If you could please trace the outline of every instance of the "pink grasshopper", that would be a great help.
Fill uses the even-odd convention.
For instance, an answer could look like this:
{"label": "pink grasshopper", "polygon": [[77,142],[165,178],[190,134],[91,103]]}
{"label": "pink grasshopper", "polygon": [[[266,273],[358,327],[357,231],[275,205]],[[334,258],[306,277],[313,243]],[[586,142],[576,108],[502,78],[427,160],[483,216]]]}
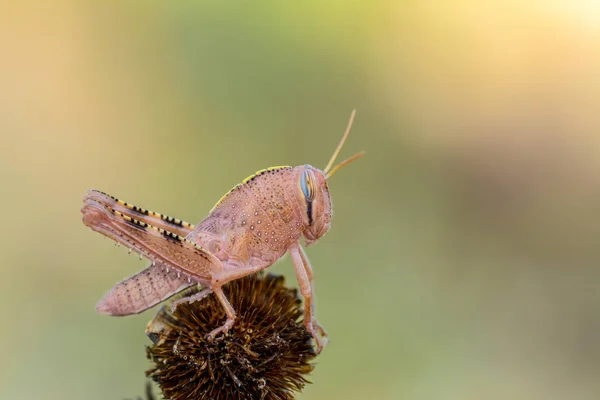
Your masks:
{"label": "pink grasshopper", "polygon": [[259,171],[238,184],[219,200],[205,219],[195,226],[181,220],[138,207],[96,190],[90,190],[84,198],[83,217],[84,224],[149,259],[153,263],[141,272],[115,285],[97,305],[97,312],[112,315],[128,315],[142,312],[192,285],[201,285],[203,290],[191,296],[175,300],[173,309],[183,302],[198,301],[211,293],[217,296],[227,315],[225,323],[208,334],[210,338],[231,328],[237,315],[222,290],[222,286],[228,282],[266,269],[287,253],[291,255],[304,303],[306,327],[316,340],[318,353],[328,343],[327,333],[315,318],[313,302],[314,288],[313,270],[306,254],[300,244],[300,238],[304,235],[306,246],[313,244],[329,230],[331,225],[332,207],[327,181],[338,169],[365,154],[361,152],[331,168],[349,133],[354,116],[353,112],[344,135],[326,167],[323,171],[309,165],[274,167]]}

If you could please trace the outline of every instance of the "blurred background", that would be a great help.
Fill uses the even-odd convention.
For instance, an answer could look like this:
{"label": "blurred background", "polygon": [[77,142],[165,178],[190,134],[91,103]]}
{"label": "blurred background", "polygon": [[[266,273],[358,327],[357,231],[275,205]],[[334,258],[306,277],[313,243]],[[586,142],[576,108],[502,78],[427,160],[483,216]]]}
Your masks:
{"label": "blurred background", "polygon": [[[475,1],[314,1],[292,2],[209,1],[165,2],[159,1],[91,2],[59,0],[51,2],[13,2],[3,5],[0,20],[0,172],[4,228],[0,232],[0,308],[3,317],[0,332],[0,399],[124,399],[143,394],[146,368],[144,327],[154,312],[121,319],[95,314],[95,304],[113,284],[147,265],[83,226],[79,211],[88,188],[97,188],[144,207],[197,223],[227,190],[255,171],[269,166],[308,163],[323,168],[335,147],[354,107],[358,115],[341,157],[366,149],[368,155],[337,174],[329,184],[336,209],[331,232],[307,251],[316,270],[317,314],[332,338],[300,399],[600,399],[600,222],[600,1],[590,0]],[[287,258],[270,269],[296,284],[291,261]]]}

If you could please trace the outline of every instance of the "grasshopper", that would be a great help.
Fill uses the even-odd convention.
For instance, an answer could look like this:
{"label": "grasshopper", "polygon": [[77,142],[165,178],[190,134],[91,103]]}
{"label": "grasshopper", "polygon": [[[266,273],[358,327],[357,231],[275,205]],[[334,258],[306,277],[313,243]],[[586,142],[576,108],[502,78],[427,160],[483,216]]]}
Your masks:
{"label": "grasshopper", "polygon": [[213,340],[217,334],[228,331],[234,323],[236,314],[221,288],[228,282],[258,272],[270,266],[287,253],[291,256],[304,301],[305,325],[317,343],[317,353],[328,343],[327,333],[316,319],[313,304],[314,282],[312,266],[299,240],[304,235],[306,247],[313,244],[329,230],[331,225],[332,207],[327,181],[338,169],[362,156],[362,151],[331,168],[348,135],[355,115],[353,111],[343,136],[324,170],[309,165],[272,167],[258,171],[234,187],[217,202],[205,219],[195,226],[187,222],[139,207],[97,190],[90,190],[83,199],[82,218],[85,225],[125,246],[151,261],[148,267],[135,275],[118,283],[101,299],[96,308],[99,313],[121,316],[139,313],[157,304],[190,286],[199,285],[203,289],[193,295],[175,300],[173,310],[181,303],[198,301],[212,293],[218,298],[227,316],[225,323],[207,334]]}

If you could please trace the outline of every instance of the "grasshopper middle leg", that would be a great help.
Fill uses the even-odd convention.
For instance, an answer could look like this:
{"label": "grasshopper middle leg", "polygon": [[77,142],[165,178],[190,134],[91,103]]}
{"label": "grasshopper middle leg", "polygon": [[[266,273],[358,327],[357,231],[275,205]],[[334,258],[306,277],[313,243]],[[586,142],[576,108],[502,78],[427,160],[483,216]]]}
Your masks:
{"label": "grasshopper middle leg", "polygon": [[252,274],[258,272],[267,266],[244,267],[216,272],[212,275],[210,286],[195,295],[177,300],[173,305],[173,310],[181,303],[198,301],[213,292],[223,307],[227,317],[225,323],[221,326],[211,331],[207,336],[213,340],[218,333],[227,332],[233,325],[236,318],[236,313],[223,291],[222,286],[229,282]]}

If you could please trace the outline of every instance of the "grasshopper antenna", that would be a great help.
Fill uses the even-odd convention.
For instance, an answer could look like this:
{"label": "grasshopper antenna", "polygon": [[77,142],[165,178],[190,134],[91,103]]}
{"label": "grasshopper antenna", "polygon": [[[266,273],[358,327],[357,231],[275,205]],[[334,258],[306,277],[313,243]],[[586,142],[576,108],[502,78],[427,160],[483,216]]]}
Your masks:
{"label": "grasshopper antenna", "polygon": [[[331,168],[343,146],[346,139],[350,131],[355,116],[356,110],[353,110],[350,117],[347,127],[341,140],[329,161],[323,172],[326,176],[326,179],[329,179],[337,170],[364,155],[365,153],[364,151],[360,152],[345,160],[337,165],[332,169]],[[330,168],[332,170],[329,172]]]}
{"label": "grasshopper antenna", "polygon": [[326,175],[326,179],[328,179],[337,171],[344,166],[352,162],[366,154],[365,150],[360,152],[350,157],[337,165]]}

